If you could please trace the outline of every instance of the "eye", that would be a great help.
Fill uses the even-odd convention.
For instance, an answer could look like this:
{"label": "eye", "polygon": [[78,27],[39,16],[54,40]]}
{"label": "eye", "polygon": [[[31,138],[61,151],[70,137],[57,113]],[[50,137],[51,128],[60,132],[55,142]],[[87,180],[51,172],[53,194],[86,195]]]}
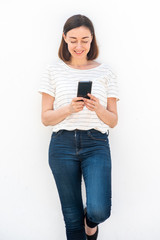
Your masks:
{"label": "eye", "polygon": [[[83,43],[88,43],[88,41],[83,41]],[[72,42],[71,40],[71,43],[75,43],[77,42]]]}

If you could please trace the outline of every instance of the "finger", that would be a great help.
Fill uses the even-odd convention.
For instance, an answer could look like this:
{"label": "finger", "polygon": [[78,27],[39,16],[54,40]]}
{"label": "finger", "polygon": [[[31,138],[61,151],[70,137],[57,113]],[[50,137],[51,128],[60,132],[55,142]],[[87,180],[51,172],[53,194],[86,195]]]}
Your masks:
{"label": "finger", "polygon": [[88,100],[88,98],[85,102],[85,104],[89,104],[91,106],[95,106],[95,101],[93,100]]}
{"label": "finger", "polygon": [[74,107],[79,107],[80,108],[85,106],[83,105],[77,105]]}
{"label": "finger", "polygon": [[90,103],[94,101],[92,99],[84,98],[84,102],[89,102]]}
{"label": "finger", "polygon": [[88,106],[86,106],[88,110],[89,109],[90,111],[94,111],[94,109]]}
{"label": "finger", "polygon": [[87,102],[89,103],[86,103],[87,106],[92,107],[94,106],[94,104]]}
{"label": "finger", "polygon": [[77,101],[76,100],[75,105],[80,106],[80,105],[84,105],[84,101]]}
{"label": "finger", "polygon": [[80,110],[84,108],[82,107],[77,107],[76,110]]}
{"label": "finger", "polygon": [[74,100],[73,101],[83,100],[83,97],[76,97],[72,99]]}
{"label": "finger", "polygon": [[95,110],[95,106],[93,105],[88,103],[89,104],[84,105],[90,110]]}
{"label": "finger", "polygon": [[98,99],[93,95],[89,93],[87,94],[90,98],[91,99],[95,101]]}
{"label": "finger", "polygon": [[80,107],[84,106],[84,103],[80,102],[77,102],[75,105],[75,107]]}

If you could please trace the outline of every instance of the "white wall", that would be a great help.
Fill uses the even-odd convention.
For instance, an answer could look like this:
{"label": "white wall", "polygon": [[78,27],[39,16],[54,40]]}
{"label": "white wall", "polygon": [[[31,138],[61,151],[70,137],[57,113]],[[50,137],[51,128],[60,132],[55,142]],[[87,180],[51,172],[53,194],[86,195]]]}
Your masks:
{"label": "white wall", "polygon": [[[159,145],[160,121],[159,94],[160,88],[159,84],[160,78],[159,58],[160,54],[159,15],[158,0],[110,1],[77,1],[69,0],[65,2],[60,0],[56,2],[50,0],[42,1],[1,1],[0,5],[0,25],[1,29],[0,48],[0,73],[1,85],[0,98],[1,124],[0,135],[1,139],[0,174],[0,240],[52,240],[65,239],[65,229],[56,187],[48,163],[48,150],[52,127],[45,127],[41,122],[41,95],[37,92],[42,72],[47,64],[51,64],[57,57],[57,51],[60,43],[63,25],[70,16],[80,13],[86,15],[93,21],[100,50],[100,56],[96,61],[109,63],[118,75],[120,98],[118,104],[119,123],[114,129],[110,129],[110,142],[112,158],[112,214],[110,218],[100,225],[99,239],[122,240],[160,240],[159,221],[160,202],[159,173],[160,162]],[[85,203],[85,191],[83,182],[83,195]]]}

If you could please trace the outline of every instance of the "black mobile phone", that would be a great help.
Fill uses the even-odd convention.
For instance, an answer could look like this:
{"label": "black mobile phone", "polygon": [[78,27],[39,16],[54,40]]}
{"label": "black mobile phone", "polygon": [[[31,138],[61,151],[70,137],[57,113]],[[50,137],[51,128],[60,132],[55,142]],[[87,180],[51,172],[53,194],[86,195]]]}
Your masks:
{"label": "black mobile phone", "polygon": [[[91,93],[92,83],[92,81],[81,81],[79,82],[78,83],[77,97],[83,97],[89,99],[91,98],[86,94]],[[77,100],[80,101],[84,101],[82,100]]]}

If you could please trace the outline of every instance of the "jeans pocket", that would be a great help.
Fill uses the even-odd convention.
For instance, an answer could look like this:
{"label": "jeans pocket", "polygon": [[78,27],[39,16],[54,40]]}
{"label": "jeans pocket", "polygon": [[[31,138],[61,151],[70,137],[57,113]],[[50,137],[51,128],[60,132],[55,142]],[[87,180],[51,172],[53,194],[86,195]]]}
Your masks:
{"label": "jeans pocket", "polygon": [[60,130],[56,132],[52,132],[51,138],[55,138],[59,136],[63,133],[64,130]]}
{"label": "jeans pocket", "polygon": [[89,129],[87,133],[90,138],[94,140],[104,141],[107,142],[108,140],[108,135],[110,134],[105,133],[101,133],[100,131],[93,129],[90,130]]}

